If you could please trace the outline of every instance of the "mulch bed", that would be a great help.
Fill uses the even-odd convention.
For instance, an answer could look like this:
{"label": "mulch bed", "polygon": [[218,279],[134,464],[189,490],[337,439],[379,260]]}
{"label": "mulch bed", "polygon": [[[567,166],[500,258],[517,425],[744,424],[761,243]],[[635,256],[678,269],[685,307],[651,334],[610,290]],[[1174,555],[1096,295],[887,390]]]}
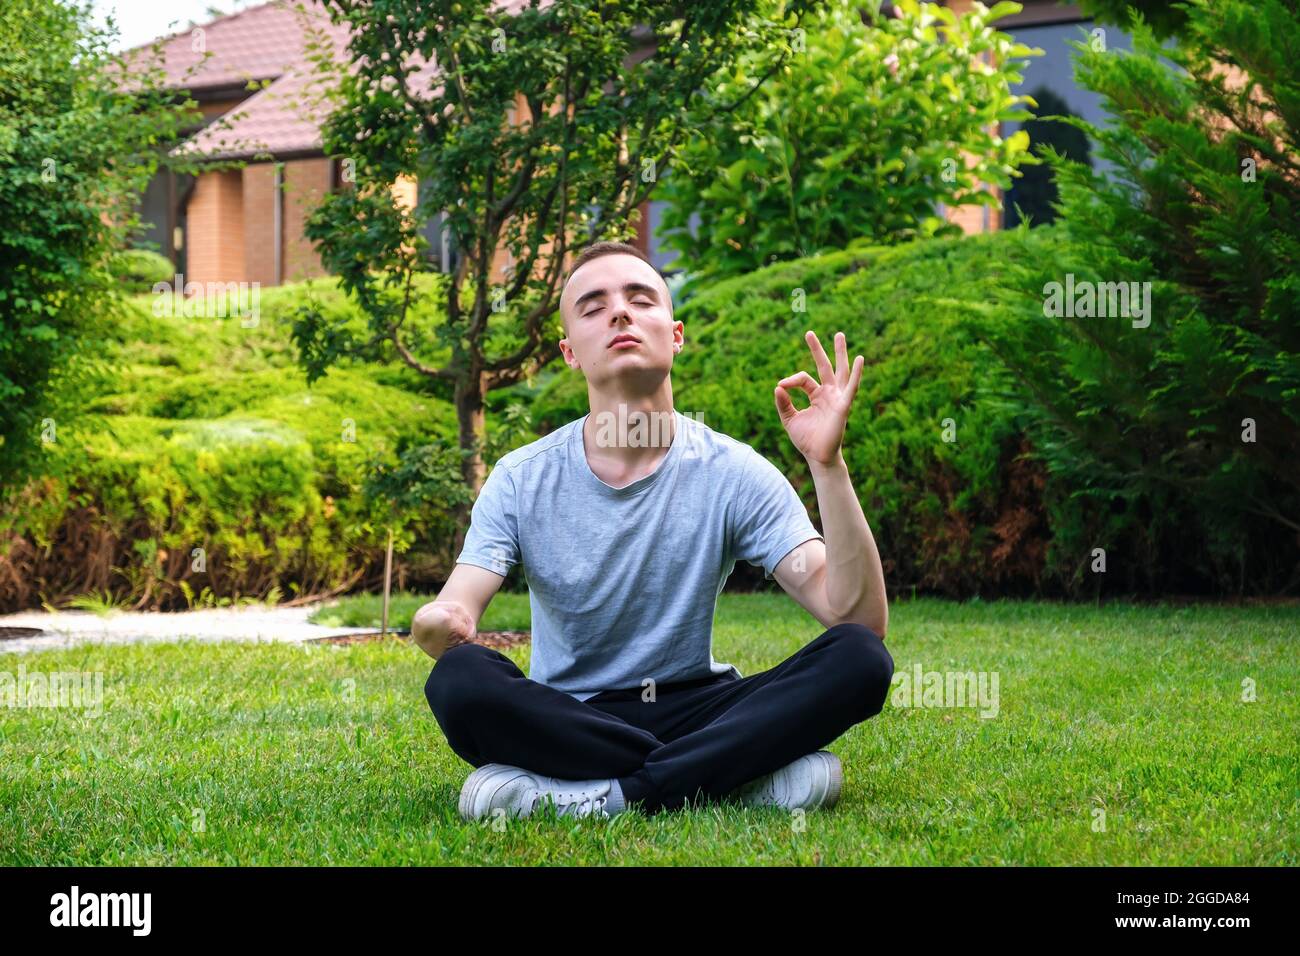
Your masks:
{"label": "mulch bed", "polygon": [[[514,647],[528,642],[530,638],[530,631],[517,630],[513,631],[480,631],[475,642],[496,649]],[[383,639],[379,632],[366,633],[309,639],[306,643],[316,643],[340,645],[375,642]],[[409,630],[389,631],[388,639],[409,640]]]}
{"label": "mulch bed", "polygon": [[478,633],[476,643],[495,648],[506,648],[521,645],[529,642],[531,638],[531,631],[520,630],[516,631],[490,631]]}

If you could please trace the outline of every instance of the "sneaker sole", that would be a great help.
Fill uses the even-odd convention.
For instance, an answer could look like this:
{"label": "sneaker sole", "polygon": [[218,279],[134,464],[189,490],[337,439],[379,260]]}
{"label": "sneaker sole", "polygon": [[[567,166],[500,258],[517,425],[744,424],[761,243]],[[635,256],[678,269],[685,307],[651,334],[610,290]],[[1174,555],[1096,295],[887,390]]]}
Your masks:
{"label": "sneaker sole", "polygon": [[829,764],[829,771],[828,792],[819,807],[825,809],[830,809],[838,803],[842,791],[843,775],[842,764],[838,756],[826,751],[822,751],[827,755],[826,760]]}

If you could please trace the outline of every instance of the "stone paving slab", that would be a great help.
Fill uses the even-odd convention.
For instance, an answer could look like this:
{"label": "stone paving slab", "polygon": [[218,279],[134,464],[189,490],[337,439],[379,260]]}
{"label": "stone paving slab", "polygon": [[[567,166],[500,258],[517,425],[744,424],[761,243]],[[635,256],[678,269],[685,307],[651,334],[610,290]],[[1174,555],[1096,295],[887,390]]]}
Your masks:
{"label": "stone paving slab", "polygon": [[29,611],[0,616],[0,635],[4,628],[40,628],[40,636],[0,639],[0,653],[66,648],[86,644],[117,644],[179,641],[189,639],[207,642],[227,641],[300,643],[318,638],[376,633],[378,629],[371,627],[325,627],[308,623],[307,618],[319,605],[288,607],[253,605],[237,608],[202,609],[173,613],[120,611],[104,616],[84,611]]}

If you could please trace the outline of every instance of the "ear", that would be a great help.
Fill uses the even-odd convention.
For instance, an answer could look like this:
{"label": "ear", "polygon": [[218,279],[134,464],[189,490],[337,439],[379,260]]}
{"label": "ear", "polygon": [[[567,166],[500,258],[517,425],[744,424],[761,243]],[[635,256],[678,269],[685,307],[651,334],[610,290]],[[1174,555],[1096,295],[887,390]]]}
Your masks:
{"label": "ear", "polygon": [[570,346],[566,337],[559,340],[559,346],[565,362],[571,369],[580,369],[580,365],[576,358],[576,355]]}

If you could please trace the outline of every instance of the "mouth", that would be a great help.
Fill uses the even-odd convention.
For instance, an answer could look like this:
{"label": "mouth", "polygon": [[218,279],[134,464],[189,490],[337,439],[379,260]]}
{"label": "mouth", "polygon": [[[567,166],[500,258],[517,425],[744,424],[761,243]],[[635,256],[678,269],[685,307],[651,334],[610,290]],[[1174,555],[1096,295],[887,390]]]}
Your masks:
{"label": "mouth", "polygon": [[640,340],[630,335],[624,334],[615,337],[607,347],[611,349],[626,349],[640,344]]}

